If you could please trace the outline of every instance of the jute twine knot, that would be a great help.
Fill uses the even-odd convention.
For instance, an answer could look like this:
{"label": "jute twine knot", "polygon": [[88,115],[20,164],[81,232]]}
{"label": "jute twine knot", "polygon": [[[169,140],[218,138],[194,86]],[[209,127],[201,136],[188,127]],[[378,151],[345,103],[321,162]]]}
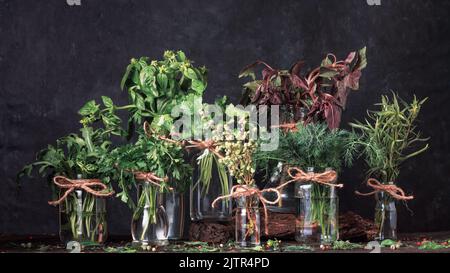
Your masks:
{"label": "jute twine knot", "polygon": [[367,182],[368,186],[374,189],[374,191],[367,193],[360,193],[359,191],[355,191],[356,194],[362,196],[369,196],[374,195],[380,192],[385,192],[393,197],[394,199],[399,200],[410,200],[414,199],[414,196],[406,196],[405,192],[400,188],[394,184],[383,184],[381,183],[377,180],[373,178],[369,178]]}
{"label": "jute twine knot", "polygon": [[197,140],[188,140],[190,141],[185,141],[189,144],[184,148],[191,149],[197,149],[201,151],[206,150],[210,151],[212,153],[221,159],[225,157],[224,156],[216,150],[216,143],[212,140],[199,141]]}
{"label": "jute twine knot", "polygon": [[[140,181],[147,182],[156,186],[162,188],[164,187],[163,183],[167,183],[168,181],[168,177],[162,178],[158,177],[158,176],[151,172],[143,172],[133,171],[133,173],[135,177],[136,180]],[[171,187],[166,187],[171,191],[174,189]]]}
{"label": "jute twine knot", "polygon": [[109,188],[98,179],[70,179],[66,177],[62,176],[54,176],[53,181],[58,187],[62,189],[66,189],[62,197],[55,201],[48,201],[49,205],[53,205],[54,206],[58,205],[66,199],[70,193],[77,189],[83,190],[95,196],[100,197],[109,197],[113,195],[114,191],[105,192]]}
{"label": "jute twine knot", "polygon": [[[263,204],[263,208],[265,217],[265,234],[268,234],[268,214],[266,204],[272,205],[276,204],[281,200],[281,195],[279,190],[274,188],[270,188],[261,190],[247,185],[236,185],[231,188],[230,194],[221,196],[215,199],[212,204],[212,207],[215,208],[216,204],[221,200],[230,198],[231,199],[236,199],[240,198],[245,197],[257,196],[262,204]],[[277,197],[275,201],[270,201],[263,197],[263,193],[267,192],[272,192],[276,193]]]}
{"label": "jute twine knot", "polygon": [[289,184],[293,182],[315,182],[315,183],[327,186],[341,188],[345,185],[341,184],[336,184],[337,176],[337,172],[333,170],[326,171],[322,173],[306,172],[299,168],[295,167],[288,168],[288,174],[292,179],[283,184],[276,188],[279,189],[283,188]]}
{"label": "jute twine knot", "polygon": [[[212,140],[206,140],[202,141],[198,140],[186,140],[178,141],[165,136],[160,135],[156,136],[161,140],[177,145],[181,146],[187,149],[189,149],[208,150],[214,154],[219,158],[223,158],[223,155],[217,151],[216,147],[216,143]],[[148,122],[144,122],[144,130],[145,134],[149,137],[150,137],[156,134],[150,129],[150,124],[149,126]]]}
{"label": "jute twine knot", "polygon": [[285,123],[285,124],[270,126],[273,128],[279,128],[281,129],[285,132],[297,132],[298,130],[297,123]]}

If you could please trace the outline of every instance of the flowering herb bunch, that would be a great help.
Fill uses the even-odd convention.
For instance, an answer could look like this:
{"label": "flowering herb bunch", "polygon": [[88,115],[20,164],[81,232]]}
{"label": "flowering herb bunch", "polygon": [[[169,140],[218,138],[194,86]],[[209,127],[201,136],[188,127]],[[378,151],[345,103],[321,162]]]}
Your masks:
{"label": "flowering herb bunch", "polygon": [[218,151],[222,152],[224,155],[219,161],[227,167],[230,173],[236,180],[237,184],[244,184],[248,186],[253,186],[255,182],[253,177],[255,173],[255,168],[253,156],[257,149],[257,141],[251,138],[250,125],[248,119],[248,113],[231,105],[227,109],[226,113],[231,116],[237,116],[238,125],[237,128],[232,128],[234,121],[230,119],[224,126],[224,130],[222,140],[218,142],[217,147]]}
{"label": "flowering herb bunch", "polygon": [[256,245],[260,245],[260,233],[259,214],[260,192],[256,187],[254,177],[255,169],[253,156],[256,151],[258,146],[256,140],[252,140],[252,130],[257,130],[250,125],[248,112],[242,110],[231,105],[227,107],[226,112],[228,116],[232,116],[237,118],[237,128],[234,129],[235,119],[231,119],[225,122],[223,136],[218,138],[216,145],[217,149],[223,156],[218,160],[228,168],[230,175],[234,177],[238,185],[233,186],[231,193],[229,195],[220,197],[213,202],[213,206],[220,199],[232,198],[236,199],[239,212],[236,213],[236,241],[240,242],[241,246],[246,246],[249,244]]}

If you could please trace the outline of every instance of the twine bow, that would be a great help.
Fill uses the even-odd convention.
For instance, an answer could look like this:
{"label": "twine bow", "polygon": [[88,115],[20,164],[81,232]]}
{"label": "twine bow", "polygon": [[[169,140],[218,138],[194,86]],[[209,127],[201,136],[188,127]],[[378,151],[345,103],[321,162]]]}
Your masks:
{"label": "twine bow", "polygon": [[410,200],[414,199],[414,196],[406,196],[405,192],[400,188],[397,186],[393,184],[388,184],[386,185],[381,183],[377,180],[373,178],[369,178],[367,182],[368,186],[374,189],[374,191],[367,193],[360,193],[359,191],[355,191],[356,194],[362,196],[369,196],[377,194],[379,192],[385,192],[392,196],[394,199],[399,200]]}
{"label": "twine bow", "polygon": [[288,174],[292,179],[281,185],[276,189],[280,189],[284,187],[293,182],[302,182],[311,181],[320,184],[332,187],[342,188],[345,185],[341,184],[335,184],[337,177],[337,173],[332,170],[321,173],[310,173],[305,172],[301,169],[296,167],[292,167],[287,170]]}
{"label": "twine bow", "polygon": [[[158,187],[163,188],[163,183],[168,181],[168,179],[167,177],[163,178],[161,178],[155,175],[154,173],[150,172],[133,172],[134,175],[136,180],[138,180],[150,183]],[[168,189],[172,191],[173,189],[172,187],[168,187]]]}
{"label": "twine bow", "polygon": [[[221,196],[215,199],[212,204],[212,207],[215,208],[217,202],[221,200],[230,198],[235,199],[243,197],[249,197],[255,195],[257,196],[263,205],[263,207],[265,218],[265,234],[268,234],[268,221],[267,204],[272,205],[277,204],[281,198],[281,195],[278,189],[274,188],[270,188],[262,190],[255,188],[250,187],[246,185],[236,185],[231,188],[230,194]],[[270,201],[265,198],[262,194],[266,192],[273,192],[277,194],[277,197],[275,201]]]}
{"label": "twine bow", "polygon": [[[53,178],[53,182],[60,188],[66,190],[61,198],[55,201],[48,201],[49,205],[53,205],[54,206],[58,205],[68,197],[68,195],[76,189],[81,189],[95,196],[100,197],[109,197],[113,195],[115,191],[103,192],[109,188],[98,179],[73,179],[73,180],[63,176],[57,176]],[[99,188],[99,190],[93,189],[95,188]]]}

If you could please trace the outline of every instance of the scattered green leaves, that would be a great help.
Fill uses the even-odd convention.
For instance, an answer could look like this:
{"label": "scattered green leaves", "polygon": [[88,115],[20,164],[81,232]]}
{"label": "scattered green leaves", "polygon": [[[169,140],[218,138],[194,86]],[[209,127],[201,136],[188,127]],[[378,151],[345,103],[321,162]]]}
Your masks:
{"label": "scattered green leaves", "polygon": [[354,243],[349,242],[351,241],[334,241],[333,244],[332,249],[335,250],[348,250],[359,249],[363,249],[364,247],[365,246],[360,244]]}

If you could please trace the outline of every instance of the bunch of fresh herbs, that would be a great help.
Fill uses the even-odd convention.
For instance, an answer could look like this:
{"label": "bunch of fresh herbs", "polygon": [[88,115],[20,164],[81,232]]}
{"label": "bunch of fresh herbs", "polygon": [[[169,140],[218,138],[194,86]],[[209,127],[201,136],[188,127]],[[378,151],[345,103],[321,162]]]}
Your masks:
{"label": "bunch of fresh herbs", "polygon": [[[307,122],[320,122],[325,121],[331,129],[339,128],[342,112],[345,108],[350,90],[358,90],[361,71],[367,66],[366,51],[366,47],[356,52],[351,52],[345,60],[341,61],[337,61],[336,57],[332,54],[328,54],[322,62],[320,66],[307,73],[303,76],[301,72],[305,62],[300,61],[295,64],[288,70],[281,70],[275,69],[263,61],[258,61],[244,68],[240,74],[240,78],[249,76],[252,80],[244,85],[244,93],[241,100],[241,104],[272,105],[288,105],[297,110],[304,108],[308,109]],[[263,66],[261,79],[256,79],[255,68],[260,65]],[[299,117],[298,113],[294,113],[295,121],[299,121]]]}
{"label": "bunch of fresh herbs", "polygon": [[193,65],[193,62],[186,58],[184,52],[180,51],[175,52],[169,50],[164,52],[163,60],[151,60],[147,57],[142,57],[138,59],[133,58],[127,68],[121,82],[121,88],[127,90],[130,102],[132,106],[129,110],[130,114],[129,123],[129,133],[131,133],[134,125],[141,126],[145,120],[152,124],[155,119],[159,126],[169,130],[174,120],[170,116],[173,107],[180,104],[189,95],[193,95],[201,97],[207,85],[207,71],[205,67],[197,67]]}
{"label": "bunch of fresh herbs", "polygon": [[417,118],[426,99],[420,101],[414,96],[413,102],[409,103],[402,100],[393,92],[391,100],[388,96],[382,96],[381,103],[377,104],[380,108],[378,111],[367,111],[368,118],[363,122],[350,123],[352,127],[362,135],[355,143],[362,146],[362,153],[369,168],[367,172],[367,176],[373,176],[384,183],[395,182],[400,172],[400,166],[407,160],[424,152],[428,149],[429,145],[425,143],[421,148],[416,148],[418,144],[427,142],[428,138],[422,138],[416,126]]}

